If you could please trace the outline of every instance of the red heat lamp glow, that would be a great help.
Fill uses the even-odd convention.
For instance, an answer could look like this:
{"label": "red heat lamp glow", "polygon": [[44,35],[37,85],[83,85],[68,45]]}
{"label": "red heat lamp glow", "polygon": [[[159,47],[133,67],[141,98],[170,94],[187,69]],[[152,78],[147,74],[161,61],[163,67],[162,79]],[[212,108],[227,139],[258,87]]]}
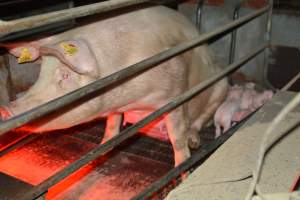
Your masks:
{"label": "red heat lamp glow", "polygon": [[[78,139],[67,136],[63,134],[57,134],[53,133],[53,134],[44,135],[27,144],[9,152],[0,158],[0,172],[7,174],[32,185],[37,185],[64,168],[95,147],[95,144],[86,144]],[[64,196],[66,192],[72,192],[72,186],[78,185],[82,179],[94,170],[97,165],[104,163],[108,158],[108,154],[107,156],[103,156],[80,169],[49,189],[46,199],[48,200],[53,199],[59,200]],[[16,131],[10,132],[0,137],[0,151],[16,143],[32,133],[32,128],[29,126],[23,126]],[[162,140],[168,140],[166,126],[161,117],[141,129],[141,132],[149,136]],[[108,183],[103,183],[100,193],[106,190],[101,197],[106,200],[105,195],[109,195],[111,189]],[[141,118],[135,118],[135,116],[131,114],[130,118],[127,117],[125,122],[135,123]],[[99,192],[97,188],[90,188],[89,191],[93,193]],[[134,194],[127,193],[129,194],[122,194],[129,196]],[[81,149],[76,150],[78,144]],[[113,194],[116,196],[120,196],[120,194]],[[81,197],[85,198],[85,194]]]}
{"label": "red heat lamp glow", "polygon": [[[49,200],[56,199],[57,196],[67,190],[72,185],[79,182],[83,178],[92,171],[94,170],[97,165],[101,165],[101,163],[103,163],[109,158],[106,156],[102,156],[101,158],[96,161],[98,162],[93,162],[83,167],[79,170],[78,170],[74,173],[70,175],[66,178],[64,179],[60,182],[49,189],[46,198],[46,200]],[[108,199],[104,197],[103,197],[103,199]]]}

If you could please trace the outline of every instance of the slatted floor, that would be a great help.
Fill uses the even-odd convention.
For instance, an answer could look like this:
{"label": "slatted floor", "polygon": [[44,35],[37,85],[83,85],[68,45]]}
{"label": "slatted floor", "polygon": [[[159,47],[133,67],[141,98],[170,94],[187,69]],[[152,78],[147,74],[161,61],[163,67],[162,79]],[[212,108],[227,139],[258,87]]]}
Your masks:
{"label": "slatted floor", "polygon": [[[173,167],[173,152],[170,144],[140,135],[138,135],[121,145],[115,150],[89,164],[49,190],[46,200],[52,199],[63,200],[87,199],[91,200],[96,199],[129,199],[141,191],[153,182],[161,177]],[[45,180],[52,175],[79,158],[96,146],[101,139],[104,128],[103,123],[96,122],[92,122],[87,124],[82,125],[65,130],[42,134],[36,137],[24,145],[12,150],[5,154],[0,156],[0,199],[15,199],[14,194],[22,193]],[[23,137],[27,133],[19,132],[10,132],[5,141],[1,141],[3,146],[19,137]]]}

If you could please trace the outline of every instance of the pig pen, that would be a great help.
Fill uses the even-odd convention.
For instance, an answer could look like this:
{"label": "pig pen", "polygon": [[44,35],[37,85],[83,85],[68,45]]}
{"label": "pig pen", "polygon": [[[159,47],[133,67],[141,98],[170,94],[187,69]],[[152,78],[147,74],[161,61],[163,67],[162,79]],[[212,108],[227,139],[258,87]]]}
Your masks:
{"label": "pig pen", "polygon": [[[202,132],[203,149],[192,153],[192,158],[178,168],[173,169],[173,161],[172,148],[169,143],[139,135],[134,136],[127,141],[115,140],[119,146],[113,143],[112,147],[117,146],[113,151],[101,150],[109,147],[99,145],[104,129],[103,122],[96,121],[61,131],[57,131],[41,135],[34,136],[29,133],[16,130],[14,131],[6,132],[12,125],[5,126],[5,122],[0,124],[1,133],[7,132],[1,135],[0,181],[1,185],[0,199],[35,199],[39,198],[50,199],[134,199],[144,199],[150,196],[157,199],[162,199],[175,186],[169,181],[178,177],[182,171],[189,170],[193,171],[200,164],[241,125],[237,126],[216,140],[212,136],[214,131],[211,127]],[[97,149],[103,156],[80,163],[76,162],[91,153],[95,154]],[[258,49],[240,63],[232,63],[235,68],[261,51],[266,47]],[[223,27],[222,30],[215,32],[203,39],[207,39],[231,27]],[[71,169],[72,163],[83,166],[78,170]],[[241,19],[240,24],[253,18],[259,14],[250,17]],[[10,98],[14,99],[16,94],[20,91],[10,93]],[[151,184],[150,190],[139,193]],[[269,10],[264,8],[256,13],[263,13]],[[64,173],[68,173],[67,178],[62,179]],[[221,77],[229,72],[217,75]],[[9,57],[7,63],[11,62]],[[215,77],[213,82],[219,78]],[[153,192],[158,192],[153,196]]]}

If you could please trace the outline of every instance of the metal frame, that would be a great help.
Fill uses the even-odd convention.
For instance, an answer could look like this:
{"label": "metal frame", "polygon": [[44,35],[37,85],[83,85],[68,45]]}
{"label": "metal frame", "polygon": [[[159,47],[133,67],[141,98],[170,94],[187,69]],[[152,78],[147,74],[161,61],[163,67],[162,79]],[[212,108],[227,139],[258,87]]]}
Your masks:
{"label": "metal frame", "polygon": [[[236,43],[237,35],[237,31],[236,28],[233,32],[232,30],[231,37],[230,49],[229,60],[229,64],[230,64],[234,61],[235,55]],[[239,18],[239,13],[243,3],[244,3],[249,0],[244,0],[242,1],[237,3],[237,4],[234,9],[233,20],[235,20]]]}
{"label": "metal frame", "polygon": [[199,0],[197,6],[196,22],[196,25],[199,31],[201,31],[202,15],[203,11],[202,11],[204,3],[205,0]]}
{"label": "metal frame", "polygon": [[[272,0],[271,3],[267,6],[258,10],[253,13],[243,17],[219,28],[209,33],[204,34],[192,40],[180,44],[170,49],[153,56],[140,62],[92,83],[51,101],[13,118],[5,122],[0,122],[0,136],[12,128],[18,127],[24,124],[79,100],[85,97],[92,97],[87,95],[93,95],[111,84],[115,83],[142,72],[155,66],[179,54],[187,51],[202,44],[212,38],[220,36],[225,32],[231,31],[262,15],[268,11],[271,18],[272,2]],[[96,147],[84,156],[67,167],[63,170],[50,177],[45,181],[35,187],[26,194],[19,194],[18,199],[22,200],[25,199],[35,199],[46,193],[49,188],[97,157],[106,153],[122,142],[135,134],[138,130],[158,117],[182,104],[210,86],[236,70],[248,61],[266,49],[267,45],[262,45],[240,60],[234,63],[219,73],[213,76],[186,92],[134,125],[123,131],[121,133],[105,143]],[[109,10],[119,8],[122,6],[129,2],[125,0],[117,0],[120,2],[127,3],[109,7]],[[107,5],[113,1],[109,1],[107,2],[96,4],[104,10],[108,8],[99,4]],[[3,22],[0,22],[0,31],[3,30]],[[8,31],[13,32],[17,30],[9,27]],[[182,170],[187,168],[181,168],[176,175],[180,174]],[[84,16],[91,11],[87,10],[84,15],[80,16]],[[146,1],[130,1],[135,3]],[[64,20],[67,18],[63,17],[58,20]],[[186,164],[182,163],[179,167]],[[46,16],[42,15],[42,19]],[[35,19],[39,19],[37,15]],[[208,151],[204,154],[207,155]],[[116,0],[112,2],[117,2]]]}
{"label": "metal frame", "polygon": [[212,38],[217,36],[222,35],[223,32],[231,30],[238,27],[267,12],[270,6],[266,6],[253,13],[239,19],[233,22],[216,29],[216,30],[209,33],[203,34],[190,41],[184,42],[172,48],[155,55],[136,64],[130,66],[122,70],[105,77],[83,87],[51,101],[35,108],[27,112],[1,123],[0,124],[0,135],[1,135],[10,130],[16,128],[25,124],[28,122],[50,113],[54,111],[72,103],[89,95],[93,95],[95,91],[96,92],[107,87],[111,84],[115,83],[142,72],[156,65],[191,49],[202,44],[206,41]]}
{"label": "metal frame", "polygon": [[[271,33],[272,25],[272,17],[273,9],[270,9],[267,16],[267,23],[265,39],[269,47],[265,52],[264,57],[264,69],[263,73],[264,77],[263,76],[266,85],[271,89],[275,91],[276,90],[273,86],[268,80],[267,78],[268,64],[268,60],[270,53],[271,41],[272,31]],[[274,1],[275,0],[269,0],[269,5],[273,7]]]}
{"label": "metal frame", "polygon": [[150,0],[112,0],[103,2],[72,8],[59,11],[52,12],[45,14],[29,17],[24,18],[10,21],[0,21],[0,32],[1,36],[11,33],[37,27],[44,25],[48,25],[49,24],[66,20],[74,19],[80,17],[101,13],[121,8],[148,2]]}

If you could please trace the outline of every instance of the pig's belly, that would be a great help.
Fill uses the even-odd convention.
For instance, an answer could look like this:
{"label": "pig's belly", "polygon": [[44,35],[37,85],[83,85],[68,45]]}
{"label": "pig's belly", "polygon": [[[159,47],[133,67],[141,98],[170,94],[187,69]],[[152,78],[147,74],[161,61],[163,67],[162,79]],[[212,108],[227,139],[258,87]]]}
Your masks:
{"label": "pig's belly", "polygon": [[[169,140],[168,135],[167,128],[165,123],[163,117],[160,117],[147,125],[138,131],[148,136],[165,141]],[[123,125],[125,125],[128,123],[134,124],[141,120],[153,112],[145,111],[127,111],[129,112],[125,112],[124,115]]]}

